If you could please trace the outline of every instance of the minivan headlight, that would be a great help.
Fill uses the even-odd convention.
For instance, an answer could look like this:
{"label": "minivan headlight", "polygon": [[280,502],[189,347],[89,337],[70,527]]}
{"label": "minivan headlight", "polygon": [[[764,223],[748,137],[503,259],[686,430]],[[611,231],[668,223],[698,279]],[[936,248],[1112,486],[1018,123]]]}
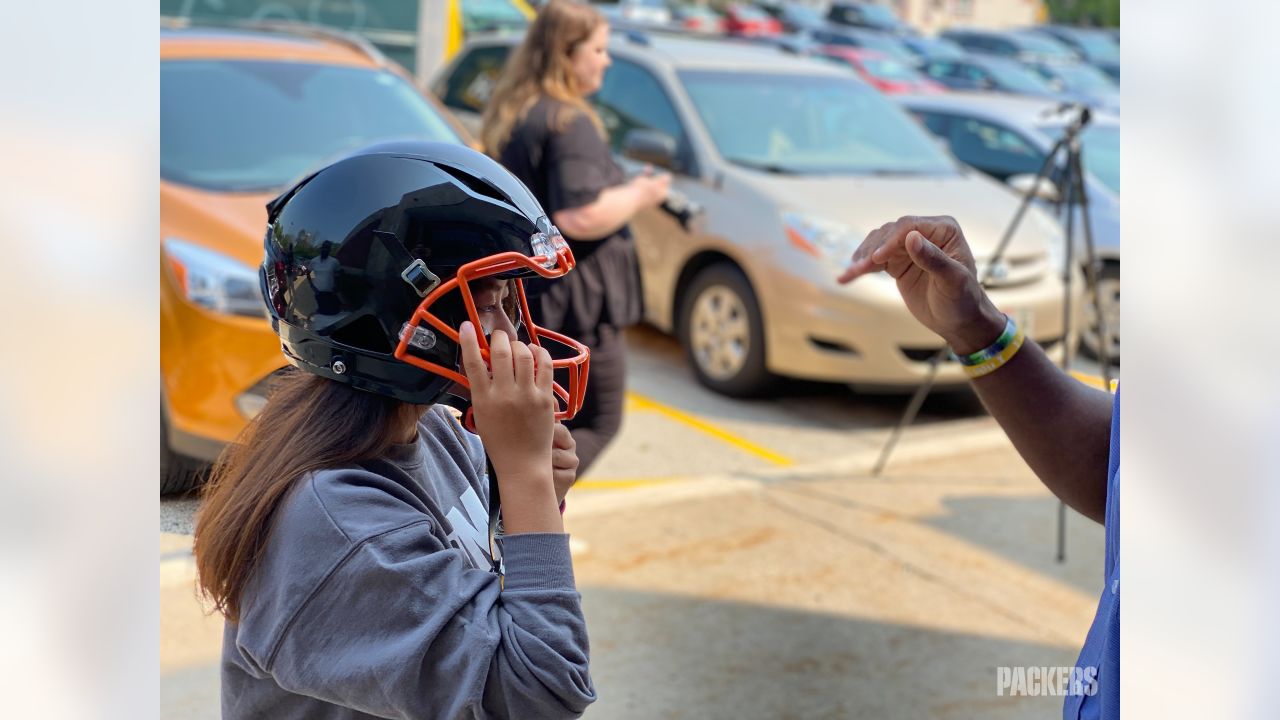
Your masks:
{"label": "minivan headlight", "polygon": [[813,256],[828,259],[838,263],[847,263],[862,238],[857,236],[847,226],[794,212],[784,212],[782,216],[785,231],[790,242],[799,249]]}
{"label": "minivan headlight", "polygon": [[194,304],[218,313],[254,317],[265,317],[266,310],[259,286],[257,270],[227,256],[181,239],[165,238],[163,245],[175,282],[186,299]]}

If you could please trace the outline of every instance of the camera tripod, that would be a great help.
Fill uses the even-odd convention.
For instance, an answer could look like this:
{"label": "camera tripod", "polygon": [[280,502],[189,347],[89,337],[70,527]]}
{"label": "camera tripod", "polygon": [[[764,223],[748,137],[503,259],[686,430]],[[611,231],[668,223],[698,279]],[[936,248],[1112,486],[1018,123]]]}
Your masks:
{"label": "camera tripod", "polygon": [[[989,286],[993,270],[1002,258],[1026,212],[1044,182],[1052,175],[1060,175],[1062,180],[1054,211],[1064,214],[1065,241],[1063,323],[1063,350],[1061,366],[1065,372],[1074,358],[1074,344],[1070,342],[1073,319],[1072,289],[1075,257],[1075,215],[1078,207],[1083,229],[1086,280],[1097,321],[1098,355],[1107,389],[1112,385],[1110,344],[1098,281],[1099,268],[1089,216],[1080,134],[1091,120],[1091,110],[1086,106],[1064,103],[1051,110],[1048,114],[1077,113],[1048,153],[1034,181],[1027,190],[1000,242],[985,265],[980,282],[985,289]],[[945,347],[931,356],[927,378],[916,391],[886,443],[870,474],[875,477],[880,475],[903,432],[913,422],[936,381],[938,369],[949,353]],[[1058,507],[1056,560],[1065,561],[1065,533],[1066,505],[1060,500]],[[1065,151],[1066,157],[1062,165],[1057,164],[1058,156]]]}

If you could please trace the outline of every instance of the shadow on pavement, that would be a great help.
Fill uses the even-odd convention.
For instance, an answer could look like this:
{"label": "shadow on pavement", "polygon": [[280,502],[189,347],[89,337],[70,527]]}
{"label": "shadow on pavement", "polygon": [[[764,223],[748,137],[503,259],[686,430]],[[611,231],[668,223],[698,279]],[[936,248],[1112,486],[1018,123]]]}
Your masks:
{"label": "shadow on pavement", "polygon": [[592,640],[592,669],[600,699],[586,715],[590,718],[784,719],[851,718],[1003,718],[1052,717],[1061,713],[1062,697],[998,697],[996,666],[1073,666],[1079,650],[764,606],[613,589],[585,588],[582,592]]}

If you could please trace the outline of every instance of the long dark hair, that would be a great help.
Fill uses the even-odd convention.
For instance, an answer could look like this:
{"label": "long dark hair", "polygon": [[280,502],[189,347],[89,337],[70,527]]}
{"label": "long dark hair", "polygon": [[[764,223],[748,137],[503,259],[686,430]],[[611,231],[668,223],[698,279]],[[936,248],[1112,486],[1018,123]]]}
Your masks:
{"label": "long dark hair", "polygon": [[239,621],[242,594],[256,567],[266,546],[276,512],[292,486],[309,472],[378,457],[397,441],[416,415],[415,406],[355,389],[347,385],[290,368],[280,374],[264,408],[217,460],[203,494],[203,500],[194,531],[194,548],[201,594],[230,621]]}

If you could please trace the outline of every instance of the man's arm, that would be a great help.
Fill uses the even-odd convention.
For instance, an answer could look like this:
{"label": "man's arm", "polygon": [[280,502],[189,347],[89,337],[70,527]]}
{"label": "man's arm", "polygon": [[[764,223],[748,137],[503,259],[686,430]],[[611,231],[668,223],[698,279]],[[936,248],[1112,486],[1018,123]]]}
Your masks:
{"label": "man's arm", "polygon": [[[1100,523],[1104,519],[1110,433],[1111,395],[1082,385],[1053,364],[1036,344],[1028,339],[1008,363],[972,383],[981,401],[1005,431],[1024,460],[1051,491],[1078,512]],[[950,217],[905,217],[871,232],[855,253],[851,264],[838,280],[845,283],[870,272],[885,271],[895,278],[906,306],[921,323],[944,338],[958,355],[969,354],[995,343],[1006,323],[977,280],[972,254],[957,223]]]}

